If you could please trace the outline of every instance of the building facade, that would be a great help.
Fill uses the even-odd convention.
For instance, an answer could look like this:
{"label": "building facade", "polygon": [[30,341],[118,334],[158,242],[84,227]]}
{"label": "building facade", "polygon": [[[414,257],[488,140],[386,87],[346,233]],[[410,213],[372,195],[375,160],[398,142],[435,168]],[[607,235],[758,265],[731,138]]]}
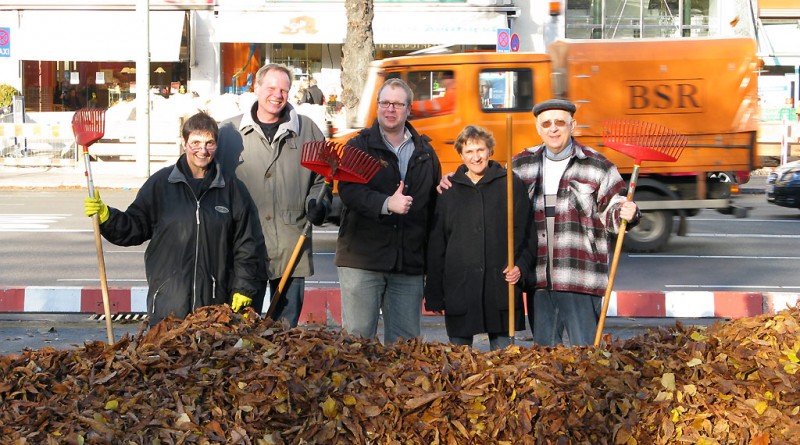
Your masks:
{"label": "building facade", "polygon": [[[292,67],[298,84],[313,77],[328,97],[339,94],[342,45],[348,28],[344,0],[80,0],[26,0],[0,5],[0,83],[7,83],[23,92],[27,111],[66,111],[91,104],[104,108],[135,97],[136,70],[148,69],[151,92],[168,96],[185,92],[203,97],[251,91],[256,69],[267,62],[282,62]],[[794,109],[800,90],[798,42],[800,38],[800,4],[791,0],[404,0],[374,0],[373,32],[377,58],[396,56],[439,45],[465,51],[495,50],[498,28],[509,28],[520,37],[520,51],[545,52],[549,43],[558,38],[597,39],[676,38],[737,35],[756,38],[764,65],[764,104],[780,117],[784,111],[769,108],[777,100]],[[140,64],[145,33],[148,37],[147,67]],[[143,17],[143,7],[151,11]]]}
{"label": "building facade", "polygon": [[[149,34],[149,74],[152,91],[166,96],[182,92],[205,96],[252,91],[253,76],[258,67],[269,62],[285,63],[292,68],[298,81],[316,78],[322,90],[334,95],[340,89],[339,80],[342,46],[347,29],[344,1],[220,0],[84,0],[79,3],[72,0],[31,1],[0,5],[0,83],[8,83],[24,93],[26,109],[33,111],[66,111],[89,105],[108,107],[119,101],[133,98],[145,34]],[[404,54],[437,45],[454,45],[461,50],[490,50],[494,48],[497,28],[508,28],[520,9],[510,0],[428,0],[408,1],[374,0],[375,10],[373,26],[377,58]],[[145,20],[140,14],[143,2],[150,11]]]}

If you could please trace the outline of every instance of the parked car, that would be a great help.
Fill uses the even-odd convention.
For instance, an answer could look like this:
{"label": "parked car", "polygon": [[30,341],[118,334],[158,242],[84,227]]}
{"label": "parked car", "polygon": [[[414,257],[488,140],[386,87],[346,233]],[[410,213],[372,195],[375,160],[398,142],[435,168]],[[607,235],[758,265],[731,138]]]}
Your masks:
{"label": "parked car", "polygon": [[779,167],[768,176],[765,190],[767,202],[780,206],[792,208],[800,208],[800,161],[793,161]]}

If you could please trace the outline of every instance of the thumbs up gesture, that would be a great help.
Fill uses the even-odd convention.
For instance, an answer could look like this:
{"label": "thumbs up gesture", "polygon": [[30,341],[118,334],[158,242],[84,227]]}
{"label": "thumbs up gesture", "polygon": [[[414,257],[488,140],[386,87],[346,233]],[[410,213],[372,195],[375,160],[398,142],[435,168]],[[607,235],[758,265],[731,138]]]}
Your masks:
{"label": "thumbs up gesture", "polygon": [[400,214],[407,214],[412,206],[413,198],[405,195],[403,193],[405,186],[404,181],[400,181],[399,186],[392,196],[390,196],[388,203],[388,210],[393,213]]}

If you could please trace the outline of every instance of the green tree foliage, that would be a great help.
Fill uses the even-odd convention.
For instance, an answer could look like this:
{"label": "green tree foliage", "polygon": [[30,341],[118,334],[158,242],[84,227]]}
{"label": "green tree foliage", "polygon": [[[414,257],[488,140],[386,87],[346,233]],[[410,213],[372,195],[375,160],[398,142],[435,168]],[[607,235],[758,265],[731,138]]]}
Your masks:
{"label": "green tree foliage", "polygon": [[10,85],[6,84],[0,84],[0,108],[10,107],[12,104],[13,96],[21,94],[18,90]]}

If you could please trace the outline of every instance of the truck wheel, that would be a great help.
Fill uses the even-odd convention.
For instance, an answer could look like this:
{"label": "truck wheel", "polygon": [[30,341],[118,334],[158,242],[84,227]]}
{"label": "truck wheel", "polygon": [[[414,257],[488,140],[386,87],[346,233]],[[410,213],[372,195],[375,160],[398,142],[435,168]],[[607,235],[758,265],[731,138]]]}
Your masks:
{"label": "truck wheel", "polygon": [[[629,252],[652,252],[660,250],[668,241],[672,233],[673,227],[673,212],[669,210],[653,210],[649,211],[644,211],[638,225],[626,233],[623,245],[624,249]],[[661,200],[661,196],[651,192],[636,193],[635,201],[650,201]]]}

